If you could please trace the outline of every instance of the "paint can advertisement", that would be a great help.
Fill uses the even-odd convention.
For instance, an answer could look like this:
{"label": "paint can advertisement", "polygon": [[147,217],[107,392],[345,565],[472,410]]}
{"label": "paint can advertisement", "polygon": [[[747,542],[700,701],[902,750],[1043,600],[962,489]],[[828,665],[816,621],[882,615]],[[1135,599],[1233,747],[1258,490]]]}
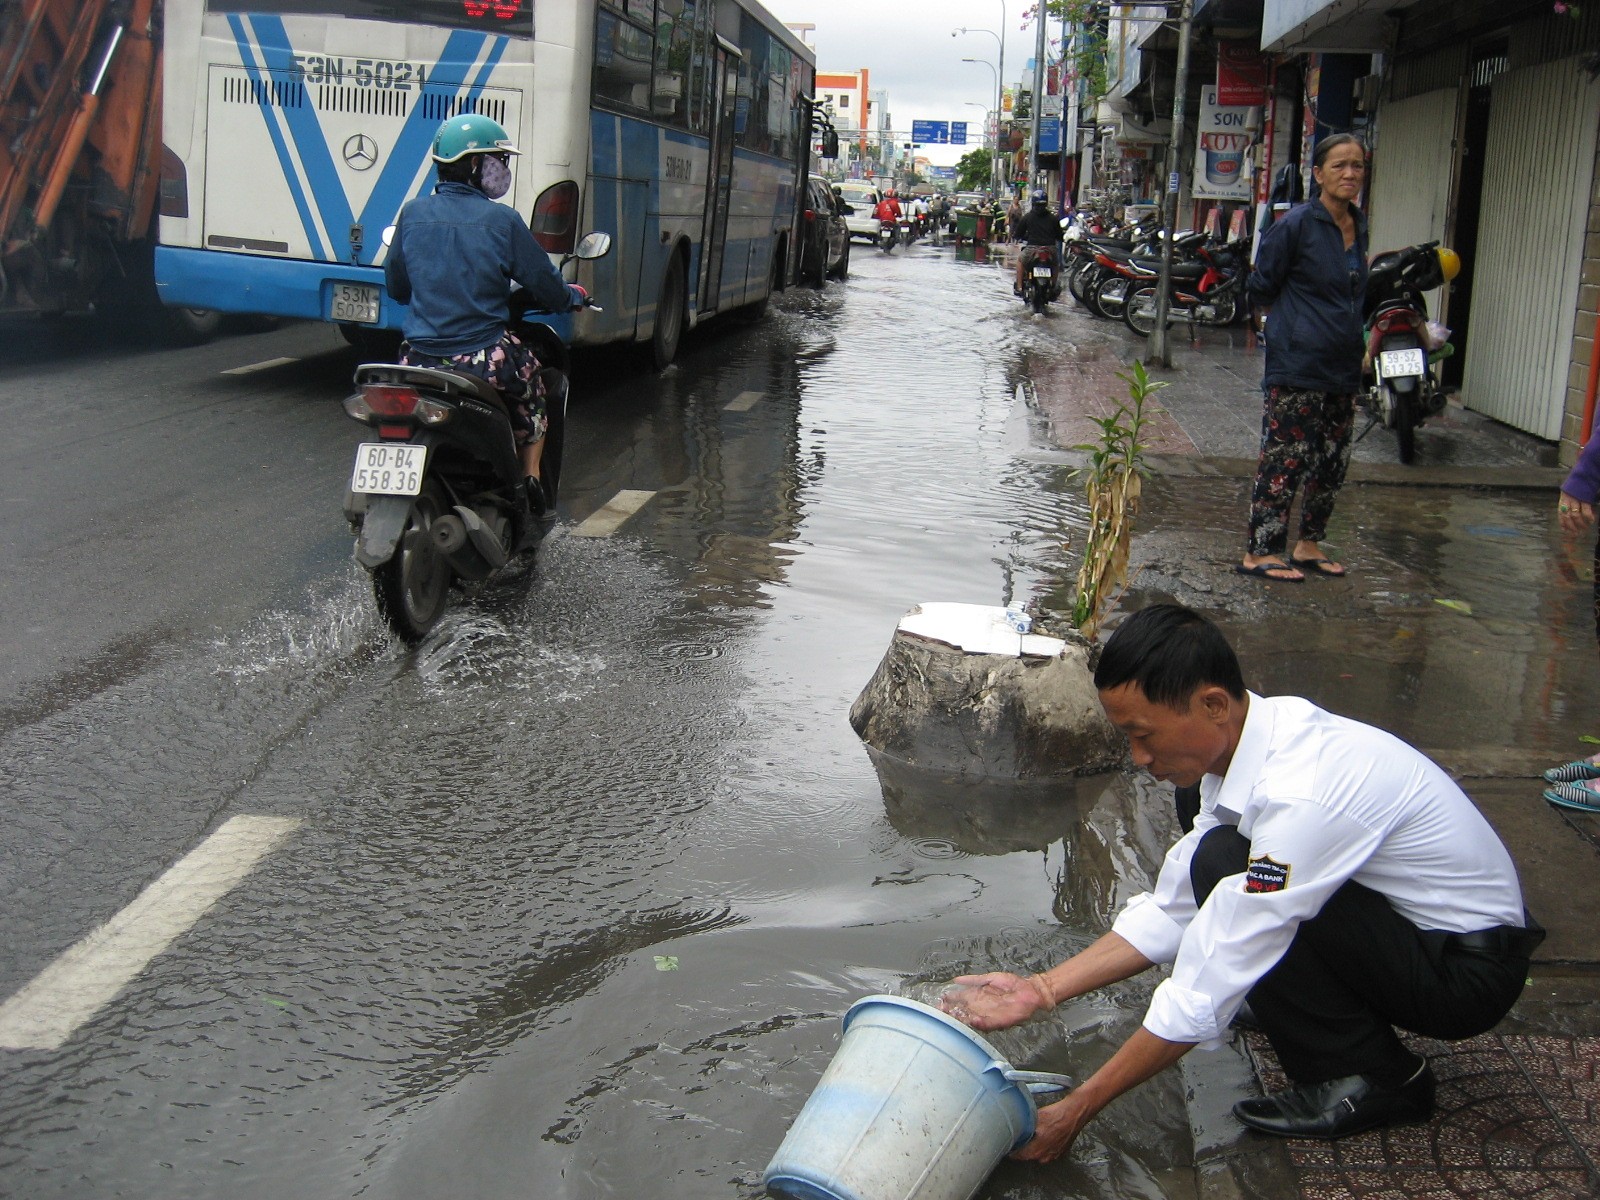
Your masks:
{"label": "paint can advertisement", "polygon": [[1216,87],[1202,88],[1202,98],[1191,181],[1191,194],[1196,199],[1249,202],[1253,194],[1252,153],[1260,131],[1261,109],[1257,107],[1219,104]]}

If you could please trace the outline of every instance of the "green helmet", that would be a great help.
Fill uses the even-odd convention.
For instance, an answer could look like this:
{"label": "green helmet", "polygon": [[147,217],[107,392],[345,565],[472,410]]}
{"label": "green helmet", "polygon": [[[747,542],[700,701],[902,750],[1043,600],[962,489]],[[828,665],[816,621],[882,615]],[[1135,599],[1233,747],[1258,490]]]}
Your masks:
{"label": "green helmet", "polygon": [[501,125],[489,117],[474,112],[451,117],[440,126],[433,141],[432,158],[436,163],[451,163],[469,155],[491,153],[520,154],[510,142],[509,136]]}

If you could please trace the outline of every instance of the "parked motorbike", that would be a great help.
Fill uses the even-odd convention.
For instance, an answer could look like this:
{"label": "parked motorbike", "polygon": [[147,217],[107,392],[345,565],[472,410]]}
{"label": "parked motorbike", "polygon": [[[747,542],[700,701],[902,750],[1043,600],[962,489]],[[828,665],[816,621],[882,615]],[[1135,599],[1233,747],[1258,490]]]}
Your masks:
{"label": "parked motorbike", "polygon": [[[379,610],[396,634],[408,643],[421,640],[443,614],[452,584],[482,582],[519,552],[535,545],[552,526],[560,477],[568,383],[562,372],[548,367],[541,372],[549,423],[541,458],[539,490],[529,493],[508,410],[498,390],[477,376],[452,371],[372,362],[356,368],[356,391],[343,402],[351,418],[376,430],[378,440],[359,444],[344,511],[356,536],[355,557],[371,574]],[[610,235],[590,232],[562,262],[599,258],[610,251]],[[527,297],[513,294],[513,330],[526,329]]]}
{"label": "parked motorbike", "polygon": [[[1181,236],[1174,247],[1192,256],[1173,261],[1168,312],[1168,323],[1185,322],[1191,325],[1228,326],[1241,320],[1247,313],[1244,289],[1248,274],[1247,243],[1231,242],[1214,248],[1200,235],[1190,235],[1200,240],[1189,246]],[[1125,295],[1122,316],[1130,330],[1146,337],[1155,325],[1159,279],[1158,271],[1131,283]]]}
{"label": "parked motorbike", "polygon": [[1454,351],[1445,328],[1429,321],[1424,293],[1452,280],[1459,269],[1459,257],[1451,250],[1433,241],[1375,255],[1370,267],[1363,308],[1366,337],[1365,371],[1371,378],[1360,398],[1370,417],[1362,436],[1378,423],[1396,433],[1400,462],[1410,464],[1415,456],[1415,430],[1446,406],[1446,394],[1435,377],[1434,365]]}
{"label": "parked motorbike", "polygon": [[885,253],[891,253],[899,241],[898,223],[893,220],[880,220],[877,244],[879,249]]}
{"label": "parked motorbike", "polygon": [[1049,302],[1060,295],[1056,255],[1051,247],[1039,246],[1024,247],[1023,286],[1023,298],[1035,314],[1043,314]]}

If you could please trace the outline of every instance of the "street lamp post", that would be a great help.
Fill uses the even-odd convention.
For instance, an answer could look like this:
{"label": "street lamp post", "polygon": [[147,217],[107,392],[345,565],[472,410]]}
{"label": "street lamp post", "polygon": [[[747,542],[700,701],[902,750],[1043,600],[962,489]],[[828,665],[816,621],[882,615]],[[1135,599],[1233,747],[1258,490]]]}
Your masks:
{"label": "street lamp post", "polygon": [[[997,106],[995,110],[995,143],[993,156],[991,160],[990,183],[997,196],[1000,188],[997,183],[998,173],[999,145],[999,118],[1000,110]],[[985,59],[975,58],[963,58],[961,62],[985,65],[994,73],[997,81],[999,77],[998,72],[994,64]]]}
{"label": "street lamp post", "polygon": [[[985,113],[982,144],[986,148],[991,148],[991,140],[989,130],[989,123],[992,117],[997,117],[995,110],[989,109],[984,103],[970,102],[963,102],[965,106],[978,107]],[[994,159],[995,149],[991,149],[991,158],[990,181],[992,185],[994,177]],[[997,147],[998,127],[996,123],[996,145]]]}
{"label": "street lamp post", "polygon": [[[995,136],[995,151],[991,166],[992,170],[991,183],[997,197],[1001,189],[999,169],[999,126],[1003,110],[1004,42],[1002,34],[986,29],[963,27],[952,31],[952,36],[973,32],[987,33],[996,38],[998,49],[998,67],[996,71]],[[1006,11],[1005,0],[999,0],[1001,11],[1000,28],[1003,32],[1006,28]]]}

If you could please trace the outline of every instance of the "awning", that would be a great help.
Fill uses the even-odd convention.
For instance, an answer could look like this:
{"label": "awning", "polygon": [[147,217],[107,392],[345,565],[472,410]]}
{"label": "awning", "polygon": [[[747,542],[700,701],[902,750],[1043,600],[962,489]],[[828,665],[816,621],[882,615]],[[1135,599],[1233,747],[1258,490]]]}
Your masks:
{"label": "awning", "polygon": [[1170,120],[1155,120],[1149,125],[1143,125],[1123,115],[1112,135],[1116,142],[1130,144],[1165,144],[1170,141],[1172,126]]}
{"label": "awning", "polygon": [[1315,51],[1355,52],[1383,52],[1389,49],[1392,35],[1390,13],[1413,4],[1415,0],[1294,0],[1266,6],[1262,16],[1261,49],[1279,53]]}

